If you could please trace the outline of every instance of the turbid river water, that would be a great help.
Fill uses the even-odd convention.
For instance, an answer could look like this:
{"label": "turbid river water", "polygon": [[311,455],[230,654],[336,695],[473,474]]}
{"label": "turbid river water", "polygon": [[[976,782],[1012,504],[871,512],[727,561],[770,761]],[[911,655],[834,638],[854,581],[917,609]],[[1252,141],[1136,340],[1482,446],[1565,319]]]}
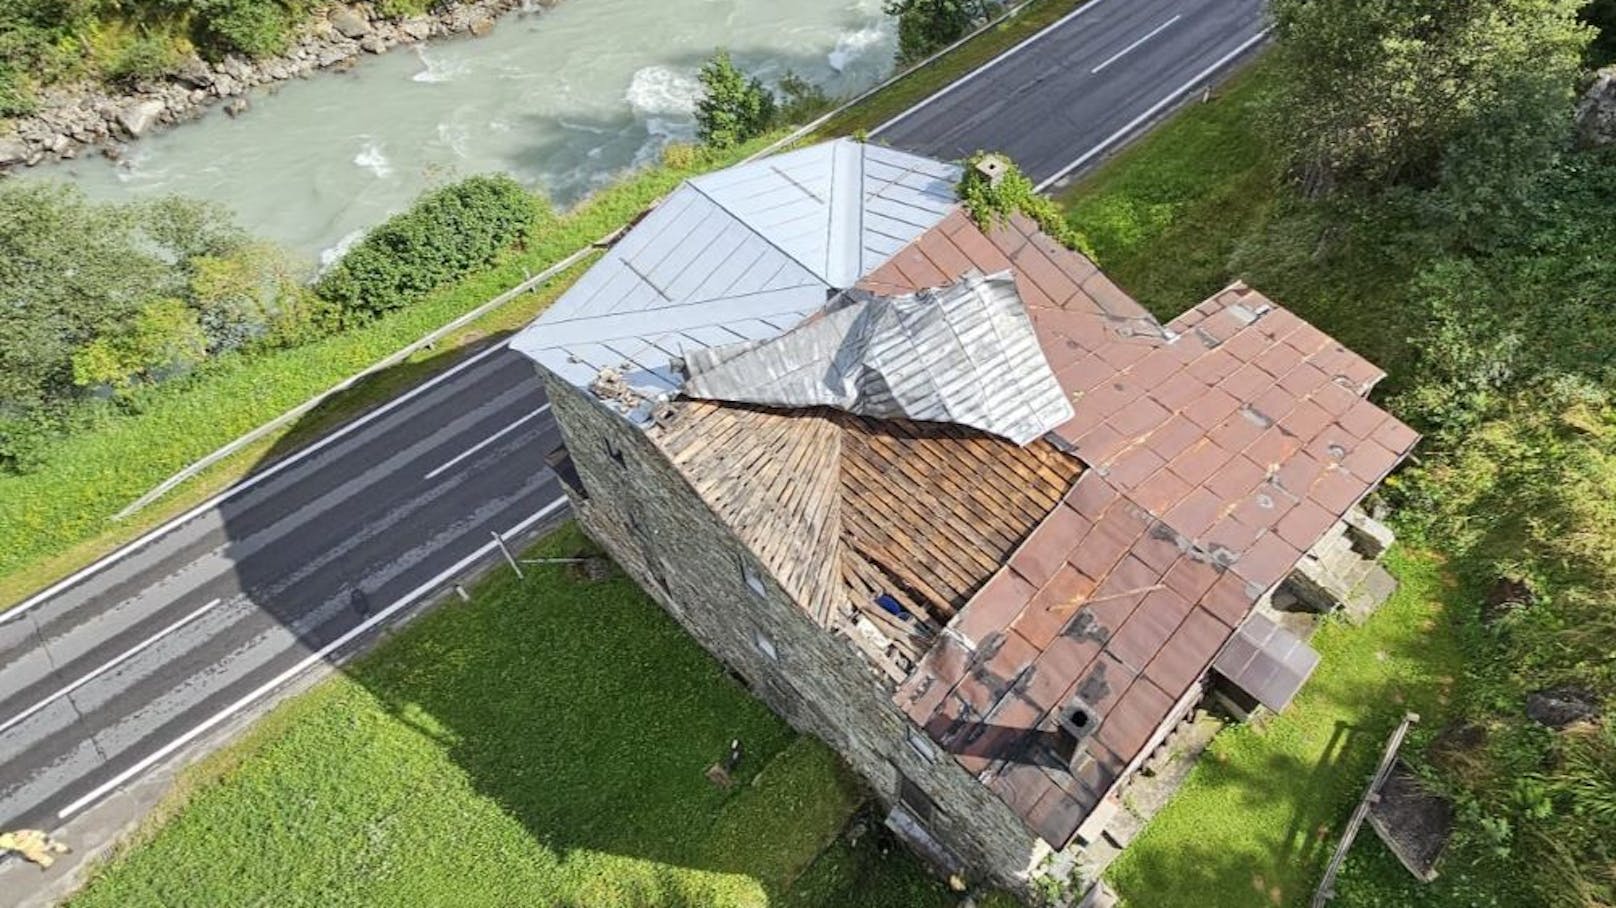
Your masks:
{"label": "turbid river water", "polygon": [[116,165],[97,156],[36,169],[39,175],[71,178],[97,199],[122,199],[174,192],[221,202],[235,211],[244,227],[301,252],[329,260],[370,226],[404,207],[424,189],[463,174],[505,171],[566,205],[624,168],[651,158],[668,141],[693,135],[694,74],[716,47],[728,47],[740,67],[771,82],[790,69],[836,95],[870,86],[890,69],[895,41],[879,0],[567,0],[548,13],[510,15],[489,36],[402,49],[364,60],[350,72],[296,80],[253,98],[252,112],[233,120],[216,110],[201,120],[143,139]]}

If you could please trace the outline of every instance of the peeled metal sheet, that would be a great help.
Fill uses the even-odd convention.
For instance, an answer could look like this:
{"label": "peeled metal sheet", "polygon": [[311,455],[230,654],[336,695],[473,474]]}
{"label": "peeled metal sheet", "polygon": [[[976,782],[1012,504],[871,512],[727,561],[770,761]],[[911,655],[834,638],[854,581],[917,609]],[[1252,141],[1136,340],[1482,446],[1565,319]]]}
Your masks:
{"label": "peeled metal sheet", "polygon": [[974,271],[950,286],[890,298],[855,289],[840,295],[825,311],[772,340],[691,351],[682,361],[688,377],[681,392],[692,397],[783,408],[826,406],[865,416],[951,423],[973,427],[1025,446],[1072,417],[1072,408],[1046,360],[1009,271],[986,276]]}

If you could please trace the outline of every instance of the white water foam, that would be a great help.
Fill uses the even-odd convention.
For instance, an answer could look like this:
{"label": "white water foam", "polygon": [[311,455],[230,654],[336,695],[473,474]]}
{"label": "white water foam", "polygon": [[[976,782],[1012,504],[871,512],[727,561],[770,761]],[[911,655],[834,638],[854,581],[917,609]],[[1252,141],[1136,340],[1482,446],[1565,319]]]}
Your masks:
{"label": "white water foam", "polygon": [[360,228],[352,231],[340,238],[337,243],[319,253],[319,271],[323,273],[335,264],[339,260],[366,235],[366,229]]}
{"label": "white water foam", "polygon": [[834,48],[827,54],[826,59],[829,66],[838,73],[844,72],[848,66],[873,53],[880,52],[885,53],[891,38],[890,27],[885,19],[877,23],[840,35]]}
{"label": "white water foam", "polygon": [[354,164],[368,170],[378,178],[385,178],[391,175],[393,171],[390,162],[384,153],[381,144],[374,140],[368,140],[363,148],[353,159]]}
{"label": "white water foam", "polygon": [[464,124],[456,123],[438,123],[437,130],[439,140],[449,147],[458,157],[465,158],[469,156],[470,131]]}
{"label": "white water foam", "polygon": [[423,83],[445,83],[453,81],[455,77],[464,74],[469,67],[465,59],[455,59],[429,54],[425,48],[418,45],[415,51],[424,68],[412,77],[412,81]]}
{"label": "white water foam", "polygon": [[685,117],[692,117],[701,91],[700,83],[693,74],[662,65],[652,65],[636,71],[624,96],[637,116],[648,119],[657,115]]}

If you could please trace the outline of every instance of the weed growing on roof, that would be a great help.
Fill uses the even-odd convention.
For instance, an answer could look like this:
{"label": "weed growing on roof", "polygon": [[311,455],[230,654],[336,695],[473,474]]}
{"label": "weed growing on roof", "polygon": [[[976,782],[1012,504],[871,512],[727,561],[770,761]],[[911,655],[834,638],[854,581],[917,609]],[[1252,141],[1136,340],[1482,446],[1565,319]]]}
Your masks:
{"label": "weed growing on roof", "polygon": [[[1096,258],[1092,245],[1084,234],[1071,225],[1059,205],[1053,200],[1038,194],[1032,182],[1007,156],[979,151],[966,160],[963,174],[957,188],[958,195],[973,220],[985,231],[1005,222],[1014,214],[1019,213],[1031,218],[1042,231],[1063,245],[1092,259]],[[994,180],[980,165],[994,159],[1004,164],[1003,172]]]}

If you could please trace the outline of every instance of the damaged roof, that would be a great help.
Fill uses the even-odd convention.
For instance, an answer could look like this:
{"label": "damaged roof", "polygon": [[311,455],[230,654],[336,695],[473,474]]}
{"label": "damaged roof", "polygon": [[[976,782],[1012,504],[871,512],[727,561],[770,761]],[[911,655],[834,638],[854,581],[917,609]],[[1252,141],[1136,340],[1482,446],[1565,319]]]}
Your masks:
{"label": "damaged roof", "polygon": [[1009,271],[986,276],[972,270],[955,283],[890,297],[856,289],[843,295],[824,312],[775,339],[697,351],[684,358],[688,379],[681,391],[687,396],[783,408],[826,406],[864,417],[949,423],[976,428],[1025,446],[1072,418],[1073,411],[1049,367]]}
{"label": "damaged roof", "polygon": [[674,393],[682,379],[671,370],[671,361],[710,346],[773,338],[822,307],[830,297],[942,219],[954,206],[958,167],[877,146],[840,140],[739,165],[688,180],[652,211],[540,317],[512,341],[512,346],[574,385],[587,388],[608,368],[620,377],[625,389],[607,402],[644,423],[649,416],[647,403]]}
{"label": "damaged roof", "polygon": [[[1287,575],[1305,551],[1409,452],[1417,435],[1364,398],[1381,372],[1261,295],[1238,285],[1162,325],[1080,255],[1055,243],[1019,216],[985,234],[962,215],[952,215],[866,279],[862,286],[893,293],[946,280],[969,269],[1012,269],[1048,360],[1073,405],[1074,418],[1051,433],[1090,468],[962,611],[895,696],[900,708],[1055,846],[1065,846],[1088,813],[1147,751],[1167,720],[1243,624],[1259,598]],[[1072,753],[1062,752],[1062,719],[1082,711],[1087,731]],[[1295,692],[1282,684],[1265,694],[1278,701]],[[1292,652],[1289,665],[1303,668],[1309,656]]]}

